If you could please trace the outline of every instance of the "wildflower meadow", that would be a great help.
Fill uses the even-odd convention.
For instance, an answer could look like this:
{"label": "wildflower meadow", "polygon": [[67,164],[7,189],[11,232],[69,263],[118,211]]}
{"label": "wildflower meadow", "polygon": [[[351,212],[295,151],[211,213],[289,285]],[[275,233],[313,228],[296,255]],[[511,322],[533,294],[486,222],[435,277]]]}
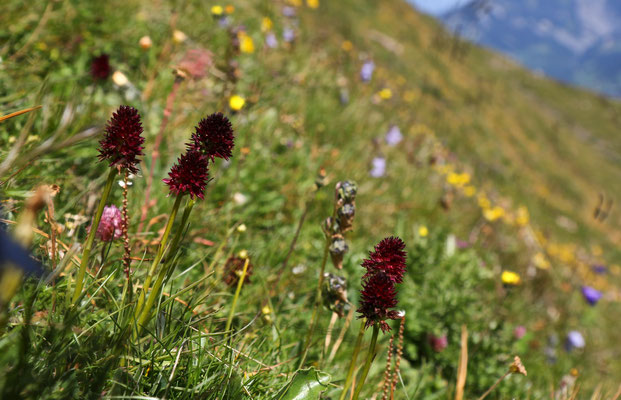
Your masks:
{"label": "wildflower meadow", "polygon": [[617,399],[621,396],[618,321],[621,282],[620,221],[615,195],[621,191],[620,103],[540,77],[498,55],[459,39],[402,0],[234,0],[223,2],[198,0],[4,1],[0,4],[0,399],[384,399]]}

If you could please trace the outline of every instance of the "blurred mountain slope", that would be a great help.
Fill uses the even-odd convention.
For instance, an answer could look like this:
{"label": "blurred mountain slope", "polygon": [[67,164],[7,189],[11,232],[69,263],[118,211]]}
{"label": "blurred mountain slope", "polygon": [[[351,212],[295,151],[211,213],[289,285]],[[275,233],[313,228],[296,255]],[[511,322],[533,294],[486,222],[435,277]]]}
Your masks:
{"label": "blurred mountain slope", "polygon": [[535,0],[523,1],[501,0],[476,0],[441,17],[450,30],[478,43],[504,52],[530,68],[541,71],[549,76],[561,81],[586,87],[616,97],[621,96],[621,3],[613,0],[559,0],[553,1]]}

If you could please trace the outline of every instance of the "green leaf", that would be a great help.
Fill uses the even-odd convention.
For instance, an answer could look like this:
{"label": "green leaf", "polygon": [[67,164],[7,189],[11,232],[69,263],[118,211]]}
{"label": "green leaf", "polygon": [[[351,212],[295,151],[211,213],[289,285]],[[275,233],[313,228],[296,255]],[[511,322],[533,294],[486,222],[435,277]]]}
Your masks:
{"label": "green leaf", "polygon": [[318,400],[322,391],[326,389],[331,380],[331,376],[325,372],[319,371],[313,368],[306,369],[297,371],[291,380],[278,393],[272,400]]}

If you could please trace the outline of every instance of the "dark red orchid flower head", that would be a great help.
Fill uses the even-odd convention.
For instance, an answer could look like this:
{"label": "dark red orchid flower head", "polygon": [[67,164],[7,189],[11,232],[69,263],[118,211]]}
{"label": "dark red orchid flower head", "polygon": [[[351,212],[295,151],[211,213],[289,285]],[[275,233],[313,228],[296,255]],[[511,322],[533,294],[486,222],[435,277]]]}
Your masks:
{"label": "dark red orchid flower head", "polygon": [[405,244],[399,237],[389,237],[384,239],[375,246],[374,251],[370,252],[368,258],[363,261],[362,266],[367,269],[366,278],[377,273],[384,273],[393,283],[402,283],[403,277],[406,267],[406,259]]}
{"label": "dark red orchid flower head", "polygon": [[162,180],[169,186],[170,192],[179,195],[189,194],[193,198],[197,197],[203,200],[205,188],[209,180],[208,165],[208,160],[206,156],[195,149],[189,149],[186,153],[179,157],[177,162],[171,169],[169,173],[169,178]]}
{"label": "dark red orchid flower head", "polygon": [[121,105],[108,122],[105,131],[104,137],[100,142],[99,153],[99,159],[108,161],[110,166],[116,166],[127,169],[130,173],[137,174],[137,165],[141,161],[137,158],[142,155],[144,139],[141,135],[143,131],[140,116],[137,110],[130,106]]}
{"label": "dark red orchid flower head", "polygon": [[234,146],[234,132],[231,123],[228,118],[221,113],[214,113],[201,120],[192,135],[192,141],[188,147],[199,150],[210,159],[213,161],[216,157],[228,160],[232,157],[232,150]]}

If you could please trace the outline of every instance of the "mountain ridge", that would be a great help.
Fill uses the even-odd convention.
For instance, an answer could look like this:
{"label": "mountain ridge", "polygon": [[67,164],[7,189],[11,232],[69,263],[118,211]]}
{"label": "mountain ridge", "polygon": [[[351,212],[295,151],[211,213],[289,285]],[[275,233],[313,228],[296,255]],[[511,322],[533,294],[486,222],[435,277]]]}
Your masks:
{"label": "mountain ridge", "polygon": [[554,2],[534,1],[524,2],[514,2],[507,0],[476,0],[439,17],[450,30],[469,40],[505,53],[527,67],[545,74],[562,82],[585,87],[613,97],[621,97],[621,70],[617,66],[621,64],[621,3],[608,0],[587,1],[583,0],[565,0]]}

